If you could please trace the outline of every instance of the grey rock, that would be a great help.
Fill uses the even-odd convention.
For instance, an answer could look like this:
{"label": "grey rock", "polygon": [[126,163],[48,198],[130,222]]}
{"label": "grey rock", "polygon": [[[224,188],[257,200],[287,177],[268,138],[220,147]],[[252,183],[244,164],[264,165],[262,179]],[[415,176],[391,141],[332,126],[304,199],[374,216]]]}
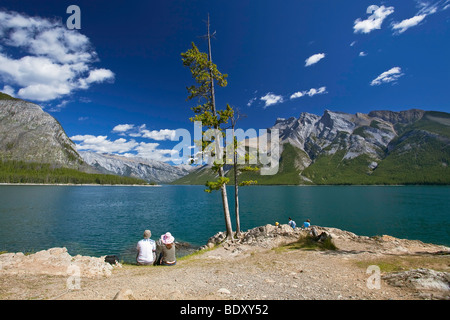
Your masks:
{"label": "grey rock", "polygon": [[[385,150],[388,145],[397,135],[394,128],[395,120],[402,121],[407,118],[416,119],[422,114],[418,110],[411,115],[408,112],[387,114],[383,112],[373,112],[368,115],[360,113],[351,114],[326,110],[322,116],[306,113],[302,113],[298,119],[292,117],[288,119],[278,119],[273,127],[268,129],[278,129],[280,133],[280,144],[289,143],[305,152],[310,159],[303,159],[303,167],[308,167],[321,153],[333,154],[340,150],[346,150],[344,159],[352,159],[362,154],[367,154],[375,160],[380,159],[383,155]],[[377,126],[371,126],[372,121],[376,121]]]}
{"label": "grey rock", "polygon": [[228,290],[229,289],[224,288],[220,288],[217,292],[221,294],[223,294],[228,295],[232,293]]}
{"label": "grey rock", "polygon": [[386,281],[390,285],[400,287],[405,287],[414,289],[418,291],[420,296],[424,298],[435,299],[450,299],[450,272],[441,272],[429,269],[421,268],[413,270],[400,272],[390,273],[382,276],[382,279]]}
{"label": "grey rock", "polygon": [[114,267],[121,267],[120,263],[113,266],[104,260],[105,256],[101,257],[93,257],[77,255],[72,257],[68,252],[66,248],[52,248],[47,250],[43,250],[29,255],[25,255],[21,252],[17,253],[6,253],[0,255],[0,274],[9,275],[19,274],[50,275],[56,275],[69,276],[74,270],[78,270],[80,277],[94,278],[97,277],[110,276]]}
{"label": "grey rock", "polygon": [[6,100],[4,99],[0,101],[0,157],[6,160],[13,160],[30,161],[42,163],[48,163],[60,166],[79,169],[83,164],[83,160],[79,155],[75,149],[75,144],[69,139],[58,121],[39,106],[35,104],[17,99],[13,100]]}
{"label": "grey rock", "polygon": [[117,293],[113,299],[114,300],[136,300],[131,289],[123,289],[118,292]]}

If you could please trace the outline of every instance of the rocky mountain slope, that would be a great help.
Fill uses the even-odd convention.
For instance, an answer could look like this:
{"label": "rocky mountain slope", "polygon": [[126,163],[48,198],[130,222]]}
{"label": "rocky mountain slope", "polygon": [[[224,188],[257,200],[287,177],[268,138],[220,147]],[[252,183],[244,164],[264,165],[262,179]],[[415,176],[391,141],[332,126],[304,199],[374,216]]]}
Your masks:
{"label": "rocky mountain slope", "polygon": [[[373,111],[368,114],[357,113],[351,114],[326,110],[322,116],[302,112],[299,118],[278,119],[269,130],[278,129],[280,136],[280,164],[278,174],[271,176],[263,176],[253,173],[244,173],[242,179],[256,180],[261,184],[430,184],[450,184],[450,173],[448,166],[450,159],[450,114],[446,113],[414,109],[400,112],[386,111]],[[181,183],[192,180],[200,184],[205,182],[200,176],[197,180],[194,172],[182,179]],[[255,138],[246,141],[249,146],[255,145]]]}
{"label": "rocky mountain slope", "polygon": [[75,145],[67,136],[58,121],[35,104],[18,99],[15,99],[5,94],[0,93],[0,159],[7,160],[15,160],[30,161],[44,163],[50,163],[59,166],[70,168],[79,168],[83,165],[83,161],[75,149]]}
{"label": "rocky mountain slope", "polygon": [[79,152],[84,161],[102,173],[113,174],[123,176],[140,178],[149,182],[164,183],[168,183],[181,178],[189,173],[191,168],[188,166],[175,166],[159,161],[140,158],[134,158],[108,154],[102,154],[91,152]]}
{"label": "rocky mountain slope", "polygon": [[[29,163],[45,164],[49,167],[74,169],[89,173],[100,173],[141,179],[154,183],[167,183],[189,174],[190,166],[172,166],[163,162],[136,158],[121,157],[115,155],[99,154],[91,152],[77,152],[75,144],[70,140],[57,120],[45,111],[38,105],[0,93],[0,161],[14,160]],[[13,167],[9,166],[9,171]]]}

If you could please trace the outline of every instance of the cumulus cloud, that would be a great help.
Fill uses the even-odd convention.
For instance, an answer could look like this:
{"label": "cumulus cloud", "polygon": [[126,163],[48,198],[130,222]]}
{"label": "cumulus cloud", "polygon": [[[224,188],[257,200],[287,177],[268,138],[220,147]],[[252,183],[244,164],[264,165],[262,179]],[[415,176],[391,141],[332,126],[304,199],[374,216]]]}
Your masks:
{"label": "cumulus cloud", "polygon": [[[0,79],[21,98],[39,101],[49,101],[66,96],[76,90],[87,89],[93,84],[114,80],[114,73],[110,70],[102,68],[98,69],[93,66],[98,60],[97,54],[93,48],[89,38],[75,30],[68,30],[61,22],[38,17],[31,17],[15,12],[0,11],[0,44],[3,48],[0,52]],[[17,56],[20,52],[21,56]]]}
{"label": "cumulus cloud", "polygon": [[115,132],[125,132],[130,130],[134,128],[134,125],[130,124],[121,124],[116,126],[115,126],[112,131]]}
{"label": "cumulus cloud", "polygon": [[384,72],[381,74],[371,82],[371,86],[375,86],[380,85],[384,83],[388,83],[397,81],[400,77],[404,75],[402,72],[400,67],[394,67],[389,70]]}
{"label": "cumulus cloud", "polygon": [[164,129],[158,130],[154,130],[150,131],[150,130],[145,129],[143,130],[142,131],[142,136],[143,138],[147,138],[159,141],[165,140],[169,140],[174,141],[175,139],[176,134],[176,130]]}
{"label": "cumulus cloud", "polygon": [[160,161],[166,162],[174,160],[173,158],[178,155],[178,151],[171,149],[158,149],[159,145],[158,143],[149,143],[141,142],[135,149],[138,157]]}
{"label": "cumulus cloud", "polygon": [[311,66],[311,65],[315,64],[324,58],[325,58],[325,54],[323,53],[319,53],[311,56],[305,60],[305,67]]}
{"label": "cumulus cloud", "polygon": [[77,150],[84,151],[82,150],[88,151],[87,150],[96,152],[105,153],[122,153],[129,152],[136,148],[140,144],[133,140],[128,141],[122,137],[116,140],[111,140],[106,136],[80,135],[76,135],[69,138],[73,141],[77,141],[76,146]]}
{"label": "cumulus cloud", "polygon": [[312,88],[308,90],[296,92],[290,96],[290,98],[291,100],[305,96],[313,97],[315,95],[322,94],[326,94],[326,87],[321,87],[319,88]]}
{"label": "cumulus cloud", "polygon": [[133,139],[127,141],[125,138],[121,138],[114,140],[108,139],[108,136],[80,135],[76,135],[69,138],[76,143],[76,149],[79,151],[90,151],[100,153],[117,154],[129,157],[139,157],[147,159],[167,162],[172,161],[178,156],[178,151],[171,149],[160,149],[160,144],[156,143],[138,142]]}
{"label": "cumulus cloud", "polygon": [[15,96],[15,94],[14,90],[11,86],[5,85],[1,91],[4,93],[9,95],[13,97]]}
{"label": "cumulus cloud", "polygon": [[371,14],[367,19],[363,20],[359,18],[354,21],[354,33],[369,33],[374,30],[380,29],[383,22],[386,18],[394,12],[394,7],[389,7],[372,5],[367,8],[366,13]]}
{"label": "cumulus cloud", "polygon": [[260,98],[260,100],[265,102],[264,108],[266,108],[272,105],[278,104],[284,102],[283,97],[280,95],[276,95],[272,93],[267,93],[266,95]]}
{"label": "cumulus cloud", "polygon": [[304,96],[304,92],[300,91],[298,92],[296,92],[290,96],[291,101],[293,99],[299,98]]}
{"label": "cumulus cloud", "polygon": [[168,140],[171,141],[175,141],[176,134],[176,130],[167,129],[155,130],[150,130],[146,129],[146,125],[137,126],[132,124],[120,124],[116,126],[111,130],[115,133],[119,133],[122,135],[127,135],[131,137],[137,137],[150,139],[160,141]]}

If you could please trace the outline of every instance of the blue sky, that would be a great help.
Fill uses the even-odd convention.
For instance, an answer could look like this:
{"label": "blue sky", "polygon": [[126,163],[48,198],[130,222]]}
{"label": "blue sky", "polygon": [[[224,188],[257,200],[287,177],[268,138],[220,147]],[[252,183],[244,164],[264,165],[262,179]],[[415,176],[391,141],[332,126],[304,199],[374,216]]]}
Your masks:
{"label": "blue sky", "polygon": [[[174,130],[182,127],[192,132],[193,124],[188,120],[192,115],[193,101],[186,101],[186,86],[193,84],[190,72],[182,65],[180,53],[186,51],[193,40],[202,51],[206,51],[206,42],[200,38],[206,31],[205,21],[209,12],[211,19],[211,30],[217,32],[213,42],[213,59],[221,71],[228,74],[228,87],[217,89],[217,101],[220,108],[227,103],[238,108],[246,117],[237,125],[242,128],[264,129],[273,125],[278,117],[298,117],[303,111],[321,115],[325,109],[353,113],[385,109],[397,111],[415,108],[450,112],[450,0],[371,1],[357,0],[237,1],[233,0],[197,1],[87,1],[77,0],[65,1],[1,0],[0,8],[0,91],[38,103],[58,120],[80,149],[129,155],[134,154],[160,160],[169,160],[170,150],[177,142],[172,140]],[[66,25],[68,5],[77,4],[81,10],[81,30],[69,30]]]}

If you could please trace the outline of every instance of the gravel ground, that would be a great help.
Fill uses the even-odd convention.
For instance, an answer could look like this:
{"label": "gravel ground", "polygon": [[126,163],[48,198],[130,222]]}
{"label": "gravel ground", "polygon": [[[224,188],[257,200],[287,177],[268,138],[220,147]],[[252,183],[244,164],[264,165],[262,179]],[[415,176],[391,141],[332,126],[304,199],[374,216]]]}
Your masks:
{"label": "gravel ground", "polygon": [[[269,247],[242,244],[222,245],[178,261],[175,266],[145,266],[125,265],[115,268],[110,277],[90,278],[81,278],[79,289],[67,290],[67,277],[46,275],[0,275],[0,299],[10,299],[113,300],[120,291],[122,297],[140,300],[275,300],[388,300],[412,300],[421,298],[416,289],[404,287],[394,287],[381,280],[379,288],[370,289],[366,282],[371,275],[358,263],[391,257],[395,255],[431,254],[442,249],[442,247],[388,237],[377,241],[363,237],[347,237],[341,235],[333,238],[339,250],[333,251],[325,251],[297,249],[293,250],[281,247]],[[441,255],[442,265],[450,266],[449,255]]]}

